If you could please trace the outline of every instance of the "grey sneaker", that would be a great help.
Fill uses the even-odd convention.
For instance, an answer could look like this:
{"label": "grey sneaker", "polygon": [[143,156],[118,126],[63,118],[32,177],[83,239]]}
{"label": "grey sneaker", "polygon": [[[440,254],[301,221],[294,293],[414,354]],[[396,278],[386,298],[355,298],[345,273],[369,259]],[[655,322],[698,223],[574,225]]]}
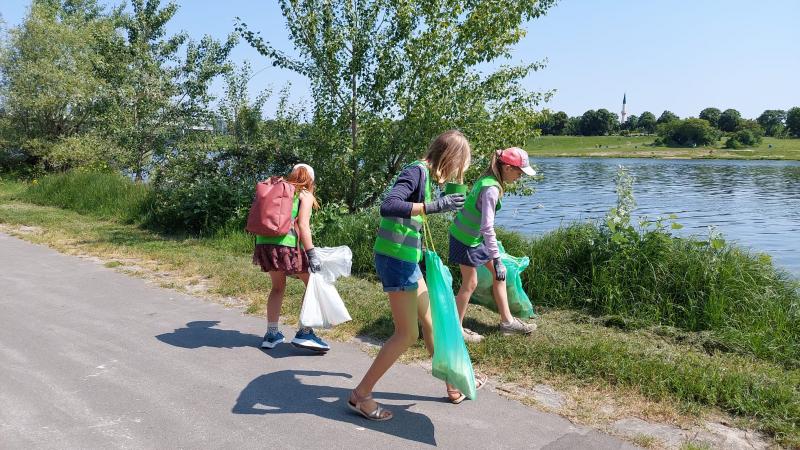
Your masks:
{"label": "grey sneaker", "polygon": [[465,342],[472,343],[478,343],[483,340],[483,336],[467,328],[462,328],[462,335]]}
{"label": "grey sneaker", "polygon": [[513,322],[507,323],[501,322],[500,327],[501,332],[505,335],[518,334],[530,334],[537,329],[537,325],[534,323],[523,323],[519,318],[514,318]]}

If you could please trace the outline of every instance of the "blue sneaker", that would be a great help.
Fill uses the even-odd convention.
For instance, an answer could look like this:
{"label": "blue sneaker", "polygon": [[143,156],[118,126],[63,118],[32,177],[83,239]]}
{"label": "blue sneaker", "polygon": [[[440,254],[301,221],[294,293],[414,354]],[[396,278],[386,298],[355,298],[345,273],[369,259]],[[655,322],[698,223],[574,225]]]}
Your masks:
{"label": "blue sneaker", "polygon": [[271,349],[277,346],[277,345],[285,342],[285,338],[283,334],[279,331],[274,333],[267,332],[264,337],[261,347],[264,348]]}
{"label": "blue sneaker", "polygon": [[317,336],[312,329],[308,332],[302,332],[304,331],[299,329],[291,343],[295,347],[307,349],[323,353],[328,351],[330,349],[329,345]]}

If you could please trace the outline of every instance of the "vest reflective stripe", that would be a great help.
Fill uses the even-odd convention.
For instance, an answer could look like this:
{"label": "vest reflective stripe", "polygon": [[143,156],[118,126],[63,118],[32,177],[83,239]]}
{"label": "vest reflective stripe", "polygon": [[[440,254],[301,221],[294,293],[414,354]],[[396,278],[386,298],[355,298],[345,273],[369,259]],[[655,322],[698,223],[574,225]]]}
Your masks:
{"label": "vest reflective stripe", "polygon": [[[421,216],[413,216],[409,218],[385,217],[381,219],[374,248],[375,253],[414,263],[422,261],[422,226],[423,220]],[[425,163],[421,161],[417,161],[405,167],[418,166],[423,168],[425,179],[425,202],[431,201],[431,184],[429,178],[429,172]]]}
{"label": "vest reflective stripe", "polygon": [[[477,209],[477,203],[481,193],[486,189],[493,186],[500,186],[499,182],[492,176],[487,176],[478,180],[470,192],[465,202],[464,208],[457,214],[455,219],[449,230],[450,234],[460,242],[470,247],[476,247],[483,241],[483,237],[480,231],[480,226],[482,217],[482,213]],[[501,209],[501,202],[499,198],[496,207],[496,211]]]}
{"label": "vest reflective stripe", "polygon": [[295,231],[296,220],[299,210],[299,197],[296,196],[293,202],[292,217],[292,225],[288,234],[281,236],[256,236],[256,244],[269,244],[290,247],[296,247],[298,238],[296,230]]}

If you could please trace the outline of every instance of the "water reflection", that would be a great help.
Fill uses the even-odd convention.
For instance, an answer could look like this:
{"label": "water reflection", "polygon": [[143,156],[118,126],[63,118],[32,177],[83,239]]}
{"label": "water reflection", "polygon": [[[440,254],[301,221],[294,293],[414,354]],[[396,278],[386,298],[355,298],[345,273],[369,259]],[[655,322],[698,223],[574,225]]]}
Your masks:
{"label": "water reflection", "polygon": [[800,162],[769,161],[670,160],[567,158],[535,158],[544,180],[538,183],[534,197],[508,197],[498,217],[498,224],[532,234],[541,234],[556,228],[563,223],[602,217],[616,202],[613,179],[618,165],[625,165],[636,178],[634,192],[638,206],[636,214],[652,217],[674,213],[684,228],[677,232],[683,235],[706,235],[708,225],[716,225],[727,239],[772,255],[776,263],[800,275],[800,239],[796,236],[800,228]]}

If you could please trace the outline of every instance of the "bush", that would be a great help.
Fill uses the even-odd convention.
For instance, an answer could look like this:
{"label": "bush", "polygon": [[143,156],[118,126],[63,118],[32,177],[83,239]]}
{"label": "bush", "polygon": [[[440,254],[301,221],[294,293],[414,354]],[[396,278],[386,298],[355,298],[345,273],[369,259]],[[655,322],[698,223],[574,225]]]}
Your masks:
{"label": "bush", "polygon": [[741,129],[734,133],[731,137],[727,139],[725,146],[727,148],[736,149],[760,145],[763,139],[762,136],[749,129]]}
{"label": "bush", "polygon": [[690,118],[682,120],[674,120],[661,124],[656,128],[659,136],[659,142],[665,145],[682,146],[692,146],[696,145],[703,146],[714,144],[719,138],[720,134],[718,130],[710,125],[707,120]]}
{"label": "bush", "polygon": [[115,167],[120,150],[111,142],[97,135],[90,134],[88,135],[72,136],[61,140],[52,147],[45,158],[46,165],[55,170],[64,171],[79,168],[90,171],[100,171]]}
{"label": "bush", "polygon": [[229,224],[234,228],[238,226],[243,229],[252,200],[255,183],[255,179],[242,178],[224,162],[218,161],[203,152],[184,151],[168,157],[152,179],[153,200],[152,205],[152,213],[147,220],[148,226],[169,232],[207,235],[215,233]]}

